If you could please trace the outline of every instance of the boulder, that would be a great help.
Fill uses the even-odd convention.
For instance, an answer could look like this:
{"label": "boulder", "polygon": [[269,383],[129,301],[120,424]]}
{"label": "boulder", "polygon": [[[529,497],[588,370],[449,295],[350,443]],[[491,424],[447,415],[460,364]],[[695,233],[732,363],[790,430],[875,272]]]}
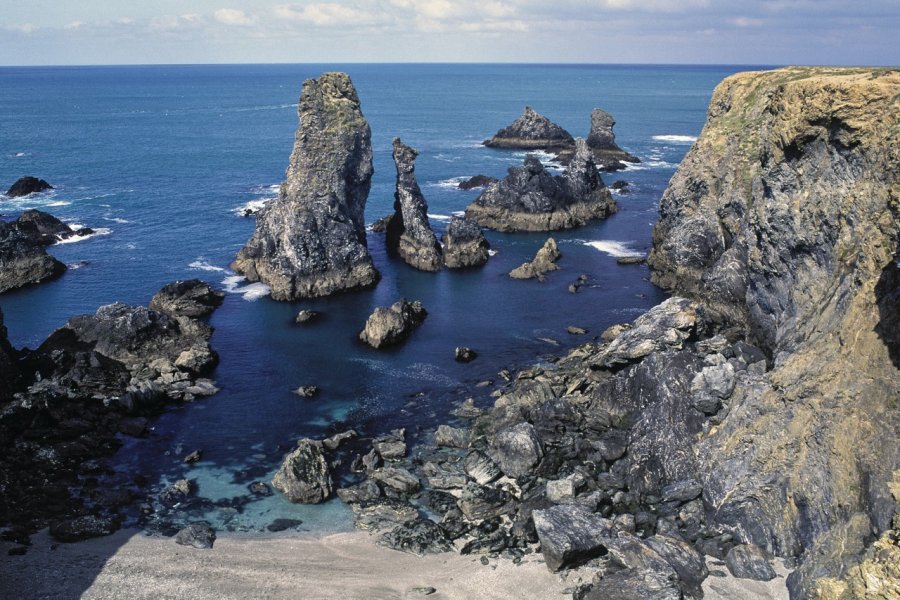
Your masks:
{"label": "boulder", "polygon": [[506,178],[489,186],[466,209],[466,217],[483,226],[500,231],[546,231],[566,229],[581,226],[593,220],[605,218],[617,210],[617,205],[602,181],[584,140],[578,139],[575,144],[575,153],[566,171],[560,176],[555,176],[547,172],[538,158],[533,155],[527,155],[523,166],[510,168]]}
{"label": "boulder", "polygon": [[417,151],[406,145],[398,138],[393,139],[393,156],[397,172],[397,176],[394,207],[395,211],[387,226],[385,239],[389,252],[397,254],[409,265],[420,270],[435,272],[440,270],[443,262],[441,246],[431,228],[427,214],[427,204],[417,182],[414,169]]}
{"label": "boulder", "polygon": [[405,441],[405,429],[398,429],[374,439],[372,443],[374,451],[381,457],[389,460],[394,459],[400,459],[405,457],[407,449]]}
{"label": "boulder", "polygon": [[281,467],[276,473],[272,480],[272,486],[283,493],[291,502],[310,504],[320,503],[328,499],[331,495],[333,486],[329,467],[325,459],[321,442],[305,439],[298,441],[297,448],[286,456]]}
{"label": "boulder", "polygon": [[321,317],[321,313],[311,310],[304,309],[304,310],[299,311],[295,318],[295,322],[298,324],[306,324],[311,323],[317,320]]}
{"label": "boulder", "polygon": [[373,172],[370,128],[361,111],[357,92],[346,73],[325,73],[318,79],[305,80],[298,108],[300,122],[285,181],[282,185],[279,198],[269,203],[258,215],[254,234],[237,256],[231,267],[251,281],[261,281],[270,287],[272,299],[290,301],[371,287],[380,279],[367,249],[364,212]]}
{"label": "boulder", "polygon": [[216,533],[209,523],[204,521],[191,523],[176,534],[175,539],[176,543],[180,545],[193,547],[199,549],[211,549],[216,539]]}
{"label": "boulder", "polygon": [[595,364],[606,366],[621,364],[640,359],[656,351],[670,348],[677,349],[682,347],[684,343],[693,333],[698,320],[696,304],[684,298],[673,297],[656,306],[636,320],[630,329],[623,329],[604,351],[593,359]]}
{"label": "boulder", "polygon": [[389,307],[377,307],[367,320],[364,329],[359,335],[360,339],[376,349],[397,344],[406,339],[414,329],[418,327],[425,319],[428,314],[419,301],[409,302],[402,298]]}
{"label": "boulder", "polygon": [[120,519],[114,516],[86,515],[56,522],[50,525],[49,533],[53,538],[61,542],[70,543],[92,538],[110,535],[119,529]]}
{"label": "boulder", "polygon": [[383,534],[379,540],[378,544],[389,548],[422,556],[428,554],[435,554],[452,551],[454,547],[451,541],[441,527],[429,519],[420,518],[399,525],[387,533]]}
{"label": "boulder", "polygon": [[478,355],[476,351],[470,348],[466,347],[456,347],[454,351],[454,359],[458,362],[467,363],[473,361]]}
{"label": "boulder", "polygon": [[515,510],[515,500],[509,493],[503,490],[484,486],[469,482],[463,489],[457,504],[464,516],[471,521],[487,519],[511,513]]}
{"label": "boulder", "polygon": [[582,507],[574,505],[561,505],[541,510],[535,510],[532,514],[546,565],[552,573],[565,568],[578,566],[591,559],[605,554],[607,550],[606,542],[615,535],[611,521]]}
{"label": "boulder", "polygon": [[479,450],[473,450],[466,455],[463,462],[465,473],[481,485],[486,485],[498,479],[502,474],[501,470],[491,458]]}
{"label": "boulder", "polygon": [[23,176],[12,184],[10,188],[7,190],[6,195],[11,198],[21,197],[36,193],[42,192],[54,188],[49,183],[42,179],[31,176]]}
{"label": "boulder", "polygon": [[401,494],[408,495],[416,493],[420,488],[420,483],[418,478],[405,468],[389,466],[373,470],[369,477],[380,483],[386,488],[390,488]]}
{"label": "boulder", "polygon": [[445,425],[439,425],[436,431],[434,438],[435,445],[439,447],[462,448],[468,448],[471,440],[471,431],[467,429],[456,428]]}
{"label": "boulder", "polygon": [[731,574],[738,578],[751,579],[761,581],[768,581],[775,578],[776,574],[763,550],[754,544],[739,544],[730,549],[725,558],[725,562]]}
{"label": "boulder", "polygon": [[208,316],[220,306],[224,298],[225,294],[212,288],[208,283],[195,279],[184,281],[176,281],[166,285],[153,296],[149,305],[150,309],[176,316],[181,316],[197,318]]}
{"label": "boulder", "polygon": [[503,473],[512,478],[516,478],[531,474],[544,455],[543,447],[534,427],[531,423],[524,422],[497,432],[491,441],[491,452]]}
{"label": "boulder", "polygon": [[448,268],[465,268],[482,266],[487,262],[490,256],[490,245],[478,225],[474,222],[458,216],[453,216],[445,232],[442,236],[444,263]]}
{"label": "boulder", "polygon": [[524,263],[509,273],[509,277],[516,279],[527,279],[536,278],[543,282],[544,274],[560,269],[556,262],[561,256],[554,238],[548,238],[544,244],[537,252],[533,260],[529,262]]}
{"label": "boulder", "polygon": [[354,521],[357,528],[372,531],[389,531],[401,524],[413,521],[419,518],[419,512],[415,507],[406,502],[388,498],[380,498],[370,501],[350,504],[354,514]]}
{"label": "boulder", "polygon": [[500,130],[490,139],[482,143],[486,146],[496,148],[535,150],[533,149],[544,149],[551,150],[571,147],[574,143],[572,136],[567,131],[544,116],[533,110],[530,106],[526,106],[522,115],[511,124]]}
{"label": "boulder", "polygon": [[485,187],[492,183],[497,182],[496,178],[483,175],[476,175],[459,183],[457,188],[464,190],[469,190],[481,187]]}

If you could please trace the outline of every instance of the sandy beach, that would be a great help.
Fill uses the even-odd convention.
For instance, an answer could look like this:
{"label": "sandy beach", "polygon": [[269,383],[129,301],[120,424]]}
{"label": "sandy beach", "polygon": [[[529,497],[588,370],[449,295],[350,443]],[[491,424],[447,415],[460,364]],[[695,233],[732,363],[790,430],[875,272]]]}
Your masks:
{"label": "sandy beach", "polygon": [[[395,599],[427,596],[438,599],[565,598],[580,581],[589,581],[592,573],[573,571],[564,579],[548,571],[539,555],[527,555],[519,566],[508,560],[491,560],[488,566],[480,564],[480,557],[449,553],[420,557],[376,546],[374,538],[363,532],[338,533],[320,537],[303,535],[257,537],[221,536],[212,550],[200,550],[176,545],[173,539],[150,537],[136,531],[121,531],[111,536],[74,544],[57,544],[44,532],[34,536],[32,545],[25,556],[6,556],[11,544],[1,543],[0,576],[4,598],[29,599],[59,599],[78,598],[101,599],[176,598],[205,599],[292,598],[308,600],[345,599]],[[731,579],[724,567],[710,563],[711,574],[704,587],[708,599],[786,600],[783,568],[771,583]]]}

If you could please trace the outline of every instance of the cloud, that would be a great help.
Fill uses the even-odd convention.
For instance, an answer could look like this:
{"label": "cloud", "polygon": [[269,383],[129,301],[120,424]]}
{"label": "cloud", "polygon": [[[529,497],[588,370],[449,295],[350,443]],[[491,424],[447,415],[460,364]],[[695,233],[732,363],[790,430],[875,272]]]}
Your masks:
{"label": "cloud", "polygon": [[763,19],[747,17],[743,16],[733,18],[729,19],[728,22],[738,27],[745,28],[761,27],[766,23]]}
{"label": "cloud", "polygon": [[318,27],[357,26],[365,26],[387,22],[388,15],[360,8],[355,5],[346,5],[334,2],[330,3],[294,4],[276,6],[273,11],[276,18],[287,21],[298,23],[307,23]]}
{"label": "cloud", "polygon": [[226,8],[222,8],[215,11],[213,16],[216,21],[223,24],[231,26],[249,26],[254,25],[257,21],[257,17],[236,9]]}
{"label": "cloud", "polygon": [[[200,28],[206,24],[206,20],[201,15],[195,14],[186,14],[178,16],[165,15],[151,19],[148,24],[148,30],[153,31],[165,32],[168,31],[175,31]],[[127,22],[122,25],[131,25],[131,22]]]}

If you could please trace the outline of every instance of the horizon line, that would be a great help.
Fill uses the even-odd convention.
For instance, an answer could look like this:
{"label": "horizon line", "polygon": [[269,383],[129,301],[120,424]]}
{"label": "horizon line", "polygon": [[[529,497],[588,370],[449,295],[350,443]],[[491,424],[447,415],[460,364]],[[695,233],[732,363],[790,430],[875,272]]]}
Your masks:
{"label": "horizon line", "polygon": [[81,67],[146,67],[169,66],[278,66],[327,65],[385,65],[398,66],[402,65],[419,66],[431,65],[490,66],[648,66],[667,67],[688,66],[719,67],[760,67],[775,68],[791,66],[801,67],[870,68],[897,68],[884,65],[857,65],[770,63],[671,62],[580,62],[546,61],[537,62],[521,61],[486,61],[474,62],[452,61],[333,61],[285,62],[189,62],[155,63],[128,62],[116,63],[67,63],[0,64],[0,68],[33,68],[37,67],[56,68]]}

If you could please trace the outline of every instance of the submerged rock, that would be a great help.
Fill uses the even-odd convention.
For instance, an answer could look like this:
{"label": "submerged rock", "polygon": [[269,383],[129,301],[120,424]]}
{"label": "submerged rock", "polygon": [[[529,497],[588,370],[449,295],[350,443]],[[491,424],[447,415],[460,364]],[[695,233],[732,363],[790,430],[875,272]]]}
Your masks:
{"label": "submerged rock", "polygon": [[567,229],[583,225],[592,220],[605,218],[617,210],[615,201],[601,180],[591,154],[584,141],[579,138],[575,143],[575,154],[563,176],[555,176],[547,172],[541,162],[533,155],[527,155],[523,167],[510,169],[506,178],[489,186],[466,210],[466,217],[481,225],[500,231],[545,231]]}
{"label": "submerged rock", "polygon": [[303,439],[298,442],[298,447],[286,456],[281,467],[272,479],[272,486],[283,493],[291,502],[310,504],[320,503],[328,499],[331,495],[333,487],[330,470],[324,456],[321,443],[313,440]]}
{"label": "submerged rock", "polygon": [[453,216],[445,232],[442,236],[444,263],[448,268],[465,268],[482,266],[487,262],[490,256],[490,245],[480,228],[477,224],[462,217]]}
{"label": "submerged rock", "polygon": [[31,194],[45,191],[54,188],[49,183],[42,179],[31,176],[24,176],[13,183],[6,193],[8,197],[13,198],[26,196]]}
{"label": "submerged rock", "polygon": [[197,279],[183,281],[177,281],[166,285],[152,298],[149,307],[154,310],[176,316],[181,316],[197,318],[207,316],[216,310],[224,300],[225,293],[213,289],[210,285]]}
{"label": "submerged rock", "polygon": [[486,146],[497,148],[520,149],[532,150],[537,149],[544,149],[551,150],[571,147],[574,143],[572,136],[567,131],[544,116],[533,110],[530,106],[526,106],[522,115],[510,125],[500,130],[490,139],[482,143]]}
{"label": "submerged rock", "polygon": [[429,224],[427,213],[427,205],[416,180],[414,169],[417,151],[401,142],[400,138],[393,138],[393,156],[397,172],[397,177],[394,206],[395,212],[386,229],[386,243],[390,252],[395,252],[412,267],[426,271],[440,271],[442,264],[442,250]]}
{"label": "submerged rock", "polygon": [[359,335],[360,339],[376,349],[399,343],[408,337],[410,333],[424,321],[427,315],[426,311],[419,301],[409,302],[403,298],[389,307],[377,307],[368,319],[363,330]]}
{"label": "submerged rock", "polygon": [[546,273],[560,269],[556,262],[561,256],[554,238],[549,238],[538,251],[532,261],[524,263],[509,273],[509,277],[516,279],[526,279],[537,278],[542,281]]}
{"label": "submerged rock", "polygon": [[373,172],[370,128],[361,111],[358,96],[349,77],[343,73],[326,73],[319,78],[305,81],[299,104],[300,123],[286,178],[278,198],[259,213],[254,233],[231,267],[251,281],[261,281],[271,287],[272,299],[289,301],[305,298],[325,296],[338,292],[371,287],[380,279],[367,250],[364,211]]}

